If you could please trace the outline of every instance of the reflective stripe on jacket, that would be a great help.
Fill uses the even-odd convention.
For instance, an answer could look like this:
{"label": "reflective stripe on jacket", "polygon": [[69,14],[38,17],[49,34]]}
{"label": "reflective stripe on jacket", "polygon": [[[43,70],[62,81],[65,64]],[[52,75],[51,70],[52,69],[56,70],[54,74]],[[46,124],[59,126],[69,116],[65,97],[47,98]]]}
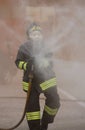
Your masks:
{"label": "reflective stripe on jacket", "polygon": [[44,90],[45,90],[52,87],[56,85],[56,78],[54,78],[56,77],[52,78],[40,84],[41,89]]}
{"label": "reflective stripe on jacket", "polygon": [[30,40],[27,41],[27,42],[21,45],[18,51],[17,56],[15,62],[16,66],[20,69],[24,70],[23,81],[28,82],[28,73],[29,73],[27,69],[26,71],[26,65],[29,61],[32,56],[32,45]]}
{"label": "reflective stripe on jacket", "polygon": [[27,92],[29,89],[29,83],[23,81],[22,83],[23,89],[23,90]]}

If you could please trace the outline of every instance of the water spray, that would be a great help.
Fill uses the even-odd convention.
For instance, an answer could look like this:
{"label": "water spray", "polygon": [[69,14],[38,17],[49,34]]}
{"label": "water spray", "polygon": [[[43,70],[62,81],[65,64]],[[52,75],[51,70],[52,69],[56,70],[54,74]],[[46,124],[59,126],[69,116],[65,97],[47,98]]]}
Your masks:
{"label": "water spray", "polygon": [[2,20],[0,20],[0,26],[4,27],[2,26],[4,26],[7,31],[15,37],[15,39],[16,39],[20,42],[22,42],[22,37],[18,35],[20,34],[16,34],[18,33],[16,32],[10,27]]}

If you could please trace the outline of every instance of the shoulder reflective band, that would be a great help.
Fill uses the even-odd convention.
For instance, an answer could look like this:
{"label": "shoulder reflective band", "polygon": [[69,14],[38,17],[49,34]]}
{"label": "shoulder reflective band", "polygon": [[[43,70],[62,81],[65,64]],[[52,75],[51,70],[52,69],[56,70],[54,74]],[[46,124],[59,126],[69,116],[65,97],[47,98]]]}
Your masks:
{"label": "shoulder reflective band", "polygon": [[26,70],[26,68],[27,62],[21,61],[20,60],[18,67],[20,68],[18,69],[22,69]]}
{"label": "shoulder reflective band", "polygon": [[18,67],[21,69],[27,70],[26,69],[27,62],[21,61],[20,61]]}
{"label": "shoulder reflective band", "polygon": [[28,91],[29,87],[29,83],[23,81],[22,83],[23,89],[23,90]]}
{"label": "shoulder reflective band", "polygon": [[56,85],[56,78],[52,78],[52,79],[46,81],[40,84],[41,89],[44,90],[45,90]]}
{"label": "shoulder reflective band", "polygon": [[20,61],[18,66],[21,70],[24,63],[24,61]]}
{"label": "shoulder reflective band", "polygon": [[58,110],[57,108],[55,109],[53,109],[49,107],[46,105],[45,106],[44,110],[50,115],[56,115],[56,114]]}
{"label": "shoulder reflective band", "polygon": [[27,62],[25,62],[23,66],[24,70],[26,70],[26,68]]}
{"label": "shoulder reflective band", "polygon": [[36,111],[38,112],[27,112],[26,115],[27,120],[36,120],[40,119],[40,111]]}

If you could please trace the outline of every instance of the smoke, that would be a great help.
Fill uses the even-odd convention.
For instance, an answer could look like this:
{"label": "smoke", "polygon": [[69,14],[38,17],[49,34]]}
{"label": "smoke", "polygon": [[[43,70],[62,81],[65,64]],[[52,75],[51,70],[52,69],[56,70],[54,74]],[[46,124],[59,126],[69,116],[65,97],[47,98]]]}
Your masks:
{"label": "smoke", "polygon": [[[70,55],[73,58],[74,57],[72,53],[73,53],[73,50],[75,50],[78,45],[77,45],[77,43],[80,43],[78,42],[81,39],[81,37],[78,37],[80,35],[80,32],[78,28],[81,28],[83,31],[82,26],[79,21],[82,13],[82,17],[83,17],[83,11],[84,11],[82,8],[77,5],[76,4],[74,9],[74,4],[75,4],[75,1],[73,5],[73,1],[71,5],[70,4],[66,4],[66,6],[64,5],[65,6],[57,5],[54,7],[55,8],[55,15],[57,17],[57,21],[56,21],[57,22],[55,26],[55,30],[51,33],[51,35],[48,37],[48,39],[47,38],[43,47],[42,46],[40,47],[40,46],[38,46],[38,45],[34,44],[33,48],[36,48],[37,47],[36,51],[35,52],[33,52],[34,54],[33,54],[35,58],[36,58],[37,64],[41,63],[41,59],[47,59],[46,55],[48,54],[48,55],[51,55],[48,57],[49,63],[50,61],[56,62],[57,59],[56,59],[56,57],[54,57],[55,54],[58,54],[60,51],[61,55],[63,54],[61,53],[63,48],[65,48],[67,46],[69,47],[69,46],[72,46],[73,47],[73,50],[71,50],[71,52],[69,51],[69,55],[66,56],[66,57],[69,57],[69,60],[70,60]],[[46,11],[49,12],[48,10],[50,10],[50,13],[52,11],[52,8],[47,8]],[[28,18],[30,22],[30,16],[28,16]],[[46,7],[43,7],[43,9],[45,10]],[[32,17],[31,17],[31,21],[32,21]],[[51,30],[48,28],[49,31]],[[55,7],[57,7],[56,9]],[[30,9],[31,10],[31,8]],[[72,10],[74,10],[72,11]],[[80,26],[78,27],[78,26]],[[44,48],[42,49],[42,48]],[[50,56],[52,56],[50,57]],[[51,10],[50,10],[51,9]],[[42,43],[43,44],[43,43]],[[69,48],[68,48],[69,49]],[[77,52],[78,53],[78,52]],[[76,55],[76,54],[75,54]],[[62,56],[63,57],[63,56]],[[73,57],[72,56],[73,56]],[[72,59],[71,59],[72,60]],[[42,72],[43,72],[43,71]]]}
{"label": "smoke", "polygon": [[[68,36],[68,35],[72,30],[75,25],[75,22],[74,21],[70,21],[62,28],[61,32],[57,32],[56,34],[56,32],[53,34],[52,34],[51,38],[47,39],[46,44],[46,50],[49,50],[50,52],[54,52],[54,53],[58,51],[60,49],[68,43],[63,44],[65,43],[61,43],[61,40],[66,37]],[[58,30],[57,29],[57,31],[58,31]]]}
{"label": "smoke", "polygon": [[[83,60],[85,55],[83,47],[85,46],[84,42],[85,42],[84,34],[85,34],[84,26],[85,22],[84,15],[85,17],[85,10],[82,6],[81,8],[76,2],[74,6],[73,4],[65,7],[65,5],[63,8],[58,6],[55,11],[56,11],[56,15],[57,19],[55,29],[48,38],[49,39],[46,39],[44,48],[43,50],[41,46],[40,52],[38,51],[37,50],[38,54],[35,53],[35,56],[37,60],[37,65],[42,64],[42,59],[45,59],[53,62],[54,66],[54,68],[53,68],[56,73],[56,75],[58,82],[59,87],[63,88],[62,87],[70,93],[74,95],[78,98],[84,99],[84,84],[85,86],[84,79],[84,63],[80,62],[83,56]],[[46,75],[45,74],[49,72],[44,73],[43,69],[41,69],[39,70],[43,73],[41,74],[46,77]],[[47,58],[45,54],[53,54]],[[61,54],[61,58],[59,57],[59,53]],[[56,53],[57,57],[56,59],[55,55]],[[77,88],[79,91],[76,92]],[[68,53],[65,52],[68,50]],[[49,27],[48,30],[50,31]],[[70,89],[71,87],[72,89],[72,90]],[[63,49],[63,54],[62,52]],[[82,86],[80,85],[82,84]],[[83,96],[82,94],[83,92]],[[85,60],[84,61],[85,63]],[[81,86],[81,89],[80,87]]]}
{"label": "smoke", "polygon": [[[34,21],[39,23],[43,29],[44,35],[46,35],[46,33],[49,33],[49,35],[42,44],[44,44],[45,45],[41,46],[34,44],[33,48],[36,48],[33,54],[29,48],[29,53],[31,53],[31,58],[35,57],[38,71],[39,65],[41,69],[39,69],[45,77],[42,67],[43,65],[44,67],[43,63],[45,60],[45,64],[48,65],[47,61],[54,64],[54,66],[53,68],[56,73],[57,79],[60,81],[58,82],[61,88],[62,84],[60,83],[63,82],[64,87],[67,86],[69,86],[70,81],[74,80],[72,78],[74,74],[74,70],[75,70],[76,79],[75,77],[74,79],[79,82],[79,77],[77,77],[77,75],[76,71],[80,73],[80,72],[82,61],[85,62],[85,58],[84,60],[85,54],[84,50],[85,44],[85,35],[84,37],[85,31],[85,12],[84,5],[79,5],[77,1],[76,3],[76,0],[71,2],[65,2],[65,3],[61,1],[60,4],[56,2],[56,5],[48,6],[44,4],[44,6],[41,5],[37,7],[32,7],[27,4],[27,1],[22,0],[18,2],[18,6],[19,8],[17,12],[17,7],[15,8],[13,8],[13,14],[15,11],[16,15],[13,16],[17,16],[16,19],[18,19],[18,13],[20,16],[19,18],[23,18],[21,17],[22,14],[24,19],[25,25],[24,23],[25,29],[28,24]],[[0,27],[2,27],[3,25],[7,32],[21,43],[22,43],[22,37],[12,29],[2,20],[0,20]],[[24,53],[26,53],[26,55],[30,55],[26,52],[28,52],[28,48],[25,48]],[[68,80],[68,76],[69,78],[69,83],[66,82],[66,78],[65,80],[64,77],[65,75]],[[79,65],[78,69],[75,69],[76,68],[74,63],[75,61],[76,65]],[[74,87],[75,87],[75,83],[71,85]],[[68,74],[67,73],[71,74],[71,76],[66,75]],[[28,7],[28,12],[26,12],[26,10]],[[45,74],[48,73],[47,71]],[[15,52],[16,54],[18,53],[16,52]],[[70,80],[71,77],[72,80]],[[67,67],[68,69],[65,68]],[[84,82],[83,85],[84,87]],[[62,69],[62,73],[61,71]]]}
{"label": "smoke", "polygon": [[[55,63],[56,59],[54,56],[54,54],[58,51],[64,46],[68,43],[66,43],[64,44],[59,42],[65,37],[67,37],[67,36],[72,30],[75,25],[75,21],[70,20],[63,28],[61,32],[58,32],[58,29],[56,33],[55,31],[54,36],[52,33],[52,35],[49,39],[45,39],[47,40],[42,42],[43,43],[36,43],[32,44],[31,42],[33,51],[30,50],[29,49],[29,44],[27,48],[26,46],[24,51],[23,49],[22,52],[26,54],[26,55],[30,55],[31,53],[31,58],[33,58],[34,56],[35,59],[37,71],[41,71],[39,72],[44,76],[42,77],[46,77],[48,75],[45,73],[48,73],[49,70],[47,69],[48,71],[46,72],[43,70],[45,69],[46,71],[45,67],[48,67],[50,63],[52,65],[54,61]],[[27,54],[25,53],[28,53],[28,49],[29,50],[29,54]],[[29,60],[28,63],[30,60],[29,58]]]}

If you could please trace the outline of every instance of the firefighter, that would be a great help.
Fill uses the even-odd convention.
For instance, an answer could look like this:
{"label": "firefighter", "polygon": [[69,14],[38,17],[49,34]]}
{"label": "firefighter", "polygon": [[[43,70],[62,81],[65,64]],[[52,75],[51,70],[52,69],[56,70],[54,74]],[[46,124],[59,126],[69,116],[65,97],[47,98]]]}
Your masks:
{"label": "firefighter", "polygon": [[[17,56],[15,61],[16,65],[19,69],[23,70],[24,74],[23,75],[23,79],[22,86],[23,84],[23,89],[25,92],[29,91],[29,79],[28,75],[30,71],[32,65],[34,65],[34,70],[32,84],[30,96],[29,102],[27,107],[26,116],[26,117],[28,124],[30,130],[47,130],[48,126],[48,124],[53,122],[54,120],[54,118],[57,113],[60,106],[60,102],[58,92],[57,94],[56,82],[56,78],[55,74],[52,69],[52,65],[50,61],[48,60],[49,55],[44,49],[45,44],[43,43],[44,41],[42,30],[40,26],[34,23],[27,29],[27,35],[28,41],[21,45],[18,51]],[[39,97],[42,92],[44,94],[46,98],[43,112],[42,117],[42,119],[40,115],[40,106]]]}

